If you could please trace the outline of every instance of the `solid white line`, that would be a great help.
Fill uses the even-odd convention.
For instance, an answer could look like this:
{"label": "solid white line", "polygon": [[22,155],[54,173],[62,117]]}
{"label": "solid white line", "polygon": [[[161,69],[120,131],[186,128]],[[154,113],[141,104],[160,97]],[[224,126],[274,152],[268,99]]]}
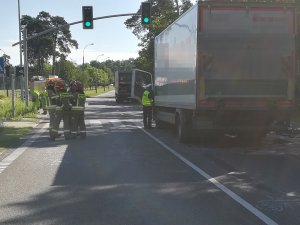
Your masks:
{"label": "solid white line", "polygon": [[49,127],[49,123],[45,123],[37,132],[36,134],[35,134],[26,141],[19,147],[13,151],[10,155],[3,159],[0,163],[0,174],[15,160],[21,155],[30,147],[32,143],[34,143],[36,139],[40,137],[43,133],[44,127],[48,125]]}
{"label": "solid white line", "polygon": [[188,160],[157,138],[147,131],[139,127],[142,131],[170,152],[187,165],[193,169],[213,184],[218,188],[225,193],[234,200],[245,208],[252,213],[266,224],[271,225],[278,225],[278,223],[277,223],[263,213],[238,195],[226,187],[208,174],[204,171]]}

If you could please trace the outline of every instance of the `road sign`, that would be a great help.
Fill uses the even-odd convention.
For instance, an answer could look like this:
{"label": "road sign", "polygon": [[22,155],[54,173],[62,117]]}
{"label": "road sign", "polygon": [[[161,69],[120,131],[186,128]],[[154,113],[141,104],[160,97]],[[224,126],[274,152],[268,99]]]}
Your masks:
{"label": "road sign", "polygon": [[4,57],[0,57],[0,74],[4,74],[5,58]]}

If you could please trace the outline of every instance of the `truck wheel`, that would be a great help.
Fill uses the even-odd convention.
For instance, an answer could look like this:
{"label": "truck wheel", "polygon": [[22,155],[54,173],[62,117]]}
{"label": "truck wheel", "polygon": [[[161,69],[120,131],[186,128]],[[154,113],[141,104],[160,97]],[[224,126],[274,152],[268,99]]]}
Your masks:
{"label": "truck wheel", "polygon": [[162,129],[166,127],[166,124],[162,121],[157,119],[155,120],[156,128],[161,129]]}
{"label": "truck wheel", "polygon": [[176,129],[178,140],[183,143],[187,143],[189,141],[190,137],[190,122],[188,118],[187,117],[186,113],[184,111],[180,111],[176,116]]}

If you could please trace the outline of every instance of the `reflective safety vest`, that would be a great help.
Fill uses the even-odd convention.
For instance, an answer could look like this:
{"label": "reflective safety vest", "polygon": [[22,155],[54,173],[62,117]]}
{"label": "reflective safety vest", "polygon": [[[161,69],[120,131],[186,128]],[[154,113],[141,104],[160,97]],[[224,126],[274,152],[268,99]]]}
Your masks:
{"label": "reflective safety vest", "polygon": [[142,105],[145,106],[152,106],[153,104],[153,100],[148,97],[148,95],[151,93],[147,90],[145,90],[142,97]]}
{"label": "reflective safety vest", "polygon": [[70,101],[70,97],[71,97],[69,93],[63,92],[64,93],[60,93],[60,97],[63,109],[66,110],[67,110],[71,109],[72,105],[71,107]]}
{"label": "reflective safety vest", "polygon": [[50,110],[51,109],[55,109],[56,107],[58,97],[59,99],[59,95],[57,95],[54,91],[50,90],[47,90],[46,103],[46,107],[47,105],[46,109]]}
{"label": "reflective safety vest", "polygon": [[75,92],[74,94],[73,92],[73,100],[74,98],[72,109],[74,111],[84,111],[85,106],[85,102],[86,98],[85,94],[80,94]]}
{"label": "reflective safety vest", "polygon": [[48,100],[48,95],[47,91],[44,91],[40,93],[40,97],[43,110],[44,109],[45,109],[48,104],[47,102]]}

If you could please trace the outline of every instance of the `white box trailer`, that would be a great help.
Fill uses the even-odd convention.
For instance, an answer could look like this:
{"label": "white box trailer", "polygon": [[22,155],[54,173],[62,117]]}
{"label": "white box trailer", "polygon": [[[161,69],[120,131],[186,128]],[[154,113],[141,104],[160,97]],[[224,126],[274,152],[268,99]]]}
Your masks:
{"label": "white box trailer", "polygon": [[116,71],[115,74],[115,98],[117,103],[119,103],[125,100],[129,100],[134,99],[138,101],[140,101],[143,93],[143,87],[147,84],[152,84],[153,82],[152,74],[146,71],[141,70],[137,69],[133,69],[130,71]]}
{"label": "white box trailer", "polygon": [[155,38],[155,104],[156,120],[158,124],[165,122],[176,125],[178,136],[181,141],[186,141],[190,136],[190,130],[232,132],[242,134],[255,134],[262,136],[277,124],[281,128],[288,123],[294,103],[295,83],[295,50],[296,16],[294,4],[267,3],[225,2],[219,1],[199,1]]}

